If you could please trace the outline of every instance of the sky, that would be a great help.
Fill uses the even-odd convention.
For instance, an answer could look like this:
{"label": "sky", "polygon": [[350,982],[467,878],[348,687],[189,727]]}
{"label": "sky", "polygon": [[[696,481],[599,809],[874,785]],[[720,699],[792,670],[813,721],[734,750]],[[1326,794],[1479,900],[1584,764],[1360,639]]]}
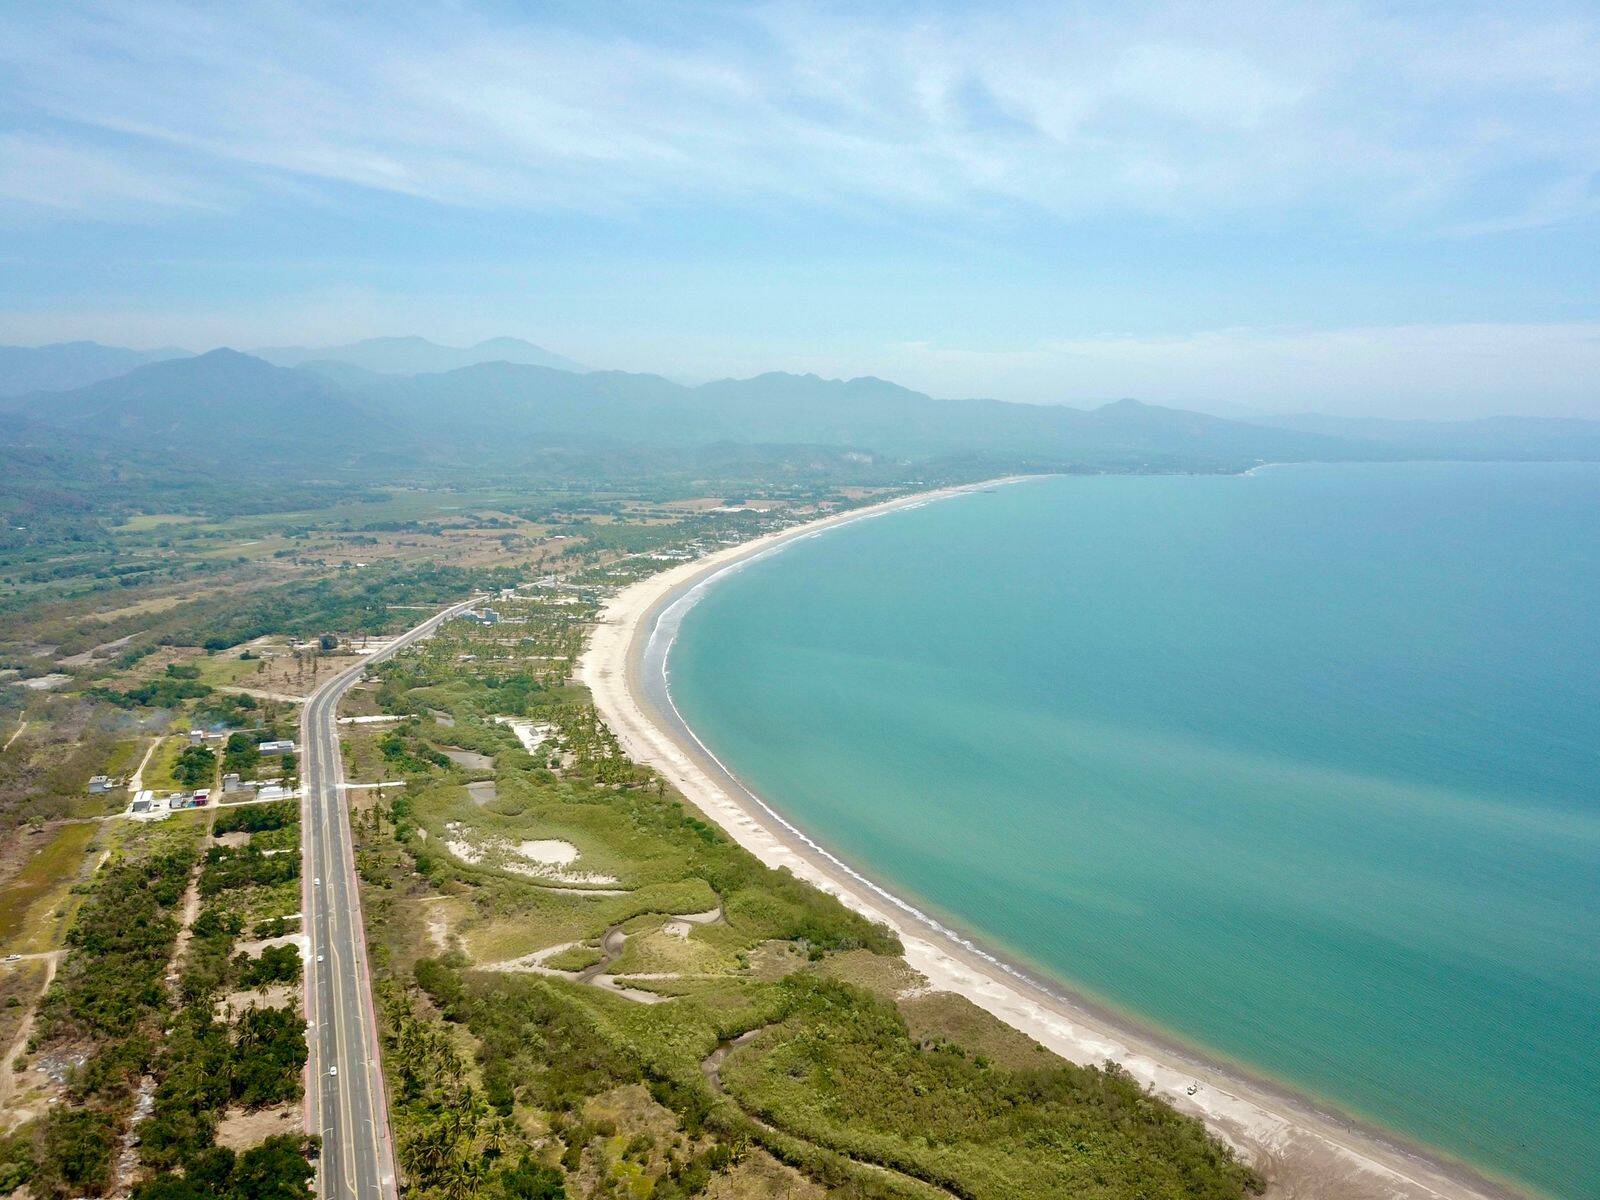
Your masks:
{"label": "sky", "polygon": [[0,8],[0,343],[31,344],[80,338],[144,347],[331,343],[412,332],[457,345],[501,334],[523,337],[588,364],[695,380],[776,370],[882,376],[936,394],[1086,405],[1123,397],[1228,412],[1317,410],[1369,416],[1600,415],[1600,4],[1388,4],[720,3],[140,4],[9,1]]}

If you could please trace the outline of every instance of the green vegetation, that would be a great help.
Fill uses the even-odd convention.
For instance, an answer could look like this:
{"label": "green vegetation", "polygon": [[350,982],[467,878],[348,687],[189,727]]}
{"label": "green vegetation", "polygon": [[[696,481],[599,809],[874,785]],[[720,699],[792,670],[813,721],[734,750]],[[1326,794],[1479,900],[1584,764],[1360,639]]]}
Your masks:
{"label": "green vegetation", "polygon": [[180,785],[175,773],[180,755],[188,748],[187,738],[181,736],[169,736],[160,741],[145,766],[142,781],[144,787],[159,794],[179,789]]}
{"label": "green vegetation", "polygon": [[751,1113],[855,1157],[869,1157],[953,1191],[984,1195],[1107,1197],[1162,1196],[1203,1198],[1236,1196],[1244,1177],[1227,1152],[1194,1122],[1149,1099],[1139,1085],[1114,1066],[1096,1071],[1054,1061],[1031,1070],[1001,1070],[953,1043],[918,1044],[894,1006],[848,985],[799,974],[778,984],[784,1016],[722,1064],[722,1082]]}
{"label": "green vegetation", "polygon": [[[86,722],[77,704],[62,695],[32,698],[35,708],[28,727],[0,757],[0,836],[20,825],[36,825],[66,817],[103,815],[108,797],[86,795],[88,779],[93,775],[128,769],[127,756],[133,743],[119,727],[124,715],[111,709],[104,724]],[[64,711],[59,719],[43,728],[40,712]]]}
{"label": "green vegetation", "polygon": [[301,1091],[300,1074],[308,1054],[304,1021],[295,1008],[251,1007],[243,1012],[235,1026],[231,1049],[230,1099],[248,1108],[268,1106],[299,1098]]}
{"label": "green vegetation", "polygon": [[239,831],[253,833],[276,830],[297,824],[299,817],[298,805],[293,801],[284,800],[261,804],[242,805],[220,809],[214,819],[213,832],[218,835]]}
{"label": "green vegetation", "polygon": [[180,751],[171,768],[171,773],[174,780],[185,786],[194,787],[209,783],[215,776],[217,757],[213,751],[203,746],[188,746]]}
{"label": "green vegetation", "polygon": [[[120,847],[89,885],[66,939],[67,956],[39,1006],[27,1054],[65,1065],[65,1095],[45,1114],[0,1141],[0,1184],[25,1182],[38,1200],[103,1195],[116,1183],[118,1148],[131,1133],[147,1177],[136,1185],[136,1195],[223,1195],[242,1200],[295,1197],[309,1200],[310,1146],[297,1137],[274,1139],[236,1155],[213,1144],[224,1111],[265,1107],[298,1101],[307,1049],[299,1008],[220,1002],[229,989],[264,991],[299,980],[301,965],[293,946],[267,946],[258,957],[233,951],[252,898],[280,887],[278,860],[296,868],[296,852],[268,855],[252,845],[198,852],[210,813],[198,812],[154,825],[123,824]],[[266,814],[235,818],[269,838],[292,839],[298,829],[291,806],[263,805]],[[142,1081],[155,1079],[151,1113],[130,1130]],[[191,885],[207,898],[179,949]]]}
{"label": "green vegetation", "polygon": [[141,707],[177,708],[183,701],[210,695],[212,689],[207,685],[186,680],[158,679],[123,691],[96,687],[87,690],[89,695],[123,708]]}
{"label": "green vegetation", "polygon": [[242,953],[234,958],[234,981],[239,988],[248,990],[263,989],[277,983],[298,983],[302,974],[302,964],[298,949],[292,945],[266,947],[255,959]]}
{"label": "green vegetation", "polygon": [[299,878],[299,858],[293,854],[265,852],[254,844],[239,848],[217,846],[208,850],[200,879],[201,896],[210,898],[224,891],[254,886],[271,886],[290,882]]}
{"label": "green vegetation", "polygon": [[[263,858],[253,842],[237,851],[215,846],[209,851],[199,880],[205,903],[193,926],[177,992],[182,1001],[154,1068],[157,1081],[150,1117],[139,1126],[140,1162],[155,1173],[134,1195],[153,1196],[306,1197],[311,1170],[305,1156],[316,1148],[299,1138],[272,1138],[238,1156],[214,1143],[221,1116],[231,1108],[253,1109],[296,1101],[301,1097],[301,1075],[307,1056],[304,1021],[296,1006],[262,1006],[253,999],[235,1014],[232,1000],[219,1017],[218,1000],[228,989],[263,992],[275,984],[297,982],[302,971],[298,951],[292,946],[267,947],[256,958],[233,949],[247,923],[242,911],[263,885],[252,870],[237,864],[299,859],[294,852]],[[215,823],[273,834],[298,831],[292,807],[273,804],[218,812]]]}
{"label": "green vegetation", "polygon": [[37,1168],[36,1158],[33,1140],[24,1134],[0,1135],[0,1194],[10,1195],[32,1178]]}
{"label": "green vegetation", "polygon": [[21,870],[0,889],[0,952],[35,952],[49,948],[49,933],[60,926],[48,916],[63,899],[82,868],[86,851],[97,831],[91,823],[58,826],[37,838],[43,843],[31,856]]}
{"label": "green vegetation", "polygon": [[96,1195],[105,1191],[111,1181],[112,1157],[115,1147],[115,1123],[111,1114],[100,1109],[58,1110],[45,1117],[41,1151],[30,1180],[32,1188],[42,1195]]}
{"label": "green vegetation", "polygon": [[84,1072],[84,1098],[129,1086],[126,1070],[139,1066],[150,1024],[163,1008],[162,981],[179,928],[177,913],[195,856],[190,838],[171,838],[173,844],[154,847],[143,855],[106,864],[66,939],[71,953],[41,1005],[37,1038],[41,1041],[86,1040],[97,1047]]}
{"label": "green vegetation", "polygon": [[32,1162],[30,1186],[37,1197],[56,1197],[99,1194],[109,1185],[114,1141],[130,1113],[139,1078],[150,1068],[171,1002],[163,981],[180,926],[179,911],[195,857],[195,827],[185,824],[152,833],[103,868],[67,935],[68,955],[38,1010],[37,1026],[28,1046],[30,1053],[74,1052],[83,1061],[69,1081],[69,1103],[55,1109],[29,1130]]}
{"label": "green vegetation", "polygon": [[362,572],[266,588],[242,600],[226,597],[193,601],[164,614],[165,636],[179,644],[200,645],[209,650],[221,650],[264,635],[316,636],[330,628],[377,634],[403,628],[410,615],[396,610],[415,605],[440,605],[478,589],[505,586],[516,578],[502,568],[476,570],[420,564],[389,570]]}
{"label": "green vegetation", "polygon": [[307,1139],[279,1134],[237,1155],[226,1147],[213,1147],[195,1156],[185,1173],[162,1172],[134,1187],[132,1200],[311,1200],[314,1170],[307,1160]]}
{"label": "green vegetation", "polygon": [[257,738],[249,734],[236,732],[229,735],[224,747],[222,770],[226,773],[235,773],[244,778],[252,776],[261,761]]}
{"label": "green vegetation", "polygon": [[[116,1145],[129,1133],[135,1082],[155,1078],[155,1108],[136,1140],[149,1194],[235,1195],[235,1178],[214,1142],[225,1113],[295,1092],[299,1050],[283,1016],[245,1016],[293,984],[298,965],[282,947],[244,954],[239,939],[294,933],[299,905],[298,831],[291,804],[214,809],[217,834],[249,834],[248,846],[201,849],[196,832],[212,811],[152,824],[38,826],[55,818],[104,815],[127,804],[125,791],[87,796],[90,775],[131,776],[153,740],[141,785],[157,792],[204,786],[221,770],[247,776],[294,771],[293,761],[261,762],[255,743],[285,734],[293,712],[271,694],[303,689],[322,655],[357,649],[362,638],[409,625],[420,608],[581,566],[613,581],[653,568],[633,551],[758,532],[784,516],[699,514],[698,485],[673,462],[674,482],[630,476],[611,493],[598,492],[587,464],[584,484],[497,485],[474,470],[470,489],[278,485],[266,478],[246,489],[172,478],[164,468],[141,483],[138,451],[118,455],[119,483],[9,508],[0,533],[0,663],[25,677],[54,671],[67,677],[58,689],[34,691],[0,681],[0,713],[11,745],[0,756],[0,837],[27,841],[9,861],[28,864],[0,891],[0,928],[7,950],[46,949],[75,933],[28,1050],[69,1082],[39,1085],[62,1110],[97,1114],[46,1133],[40,1120],[0,1146],[0,1180],[28,1175],[36,1198],[100,1189],[101,1131]],[[563,678],[590,611],[591,579],[577,605],[548,590],[537,600],[538,622],[501,630],[518,648],[468,683],[481,705],[446,738],[427,712],[425,689],[397,682],[420,719],[378,750],[379,731],[354,731],[376,779],[413,776],[439,792],[416,800],[404,841],[362,850],[363,870],[390,890],[406,891],[418,862],[464,888],[505,887],[506,912],[478,911],[484,945],[555,925],[577,937],[660,910],[696,911],[719,903],[711,884],[641,825],[638,844],[610,841],[632,817],[601,800],[616,783],[633,795],[641,785]],[[462,773],[443,750],[484,753],[496,765],[473,778],[509,773],[497,820],[569,807],[587,851],[622,871],[636,849],[648,850],[621,897],[554,900],[493,864],[470,872],[422,834],[440,832]],[[494,1166],[496,1195],[545,1195],[560,1172],[522,1129]],[[860,923],[798,903],[761,916],[749,930],[815,927],[818,940],[864,941]],[[489,712],[560,721],[562,735],[532,764],[509,731],[482,719]],[[805,481],[734,489],[800,504],[841,502],[831,485]],[[522,789],[511,779],[580,759],[570,794]],[[235,730],[221,748],[187,746],[181,730],[221,726]],[[181,943],[183,886],[192,876],[202,906]],[[645,1154],[596,1139],[591,1149],[642,1170]],[[439,669],[440,712],[456,711],[456,676]],[[104,843],[116,848],[103,874],[81,886]],[[127,902],[126,870],[144,871],[144,893]],[[84,451],[83,476],[114,466]],[[106,914],[118,912],[126,923],[117,945]],[[250,1072],[235,1057],[242,1038],[251,1049]],[[38,992],[17,995],[19,1020]],[[226,656],[217,649],[262,637]]]}

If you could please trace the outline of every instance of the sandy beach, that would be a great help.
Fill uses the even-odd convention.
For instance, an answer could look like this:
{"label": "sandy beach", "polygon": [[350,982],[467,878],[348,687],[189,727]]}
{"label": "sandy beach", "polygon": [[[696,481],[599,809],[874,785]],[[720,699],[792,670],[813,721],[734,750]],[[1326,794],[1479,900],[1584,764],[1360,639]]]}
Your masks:
{"label": "sandy beach", "polygon": [[1296,1198],[1502,1200],[1522,1194],[1392,1139],[1223,1062],[1212,1061],[1016,969],[977,943],[942,925],[834,856],[814,837],[790,824],[720,763],[679,717],[665,689],[663,663],[678,621],[700,591],[724,572],[834,526],[980,489],[1020,482],[1000,480],[914,495],[796,526],[661,572],[618,593],[606,605],[578,669],[598,709],[630,756],[659,770],[690,802],[764,863],[790,871],[900,934],[907,961],[937,989],[958,993],[1068,1060],[1089,1065],[1113,1060],[1180,1109],[1197,1116],[1267,1176],[1271,1196]]}

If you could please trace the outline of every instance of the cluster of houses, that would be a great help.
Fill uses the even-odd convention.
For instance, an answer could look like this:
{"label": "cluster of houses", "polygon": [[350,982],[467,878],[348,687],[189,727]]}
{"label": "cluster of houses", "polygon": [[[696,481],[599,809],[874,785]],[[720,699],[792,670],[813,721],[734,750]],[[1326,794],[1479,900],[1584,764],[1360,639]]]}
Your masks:
{"label": "cluster of houses", "polygon": [[[211,790],[203,788],[188,792],[174,792],[158,798],[150,789],[141,789],[130,801],[128,816],[152,818],[172,812],[205,807],[212,802]],[[250,800],[271,800],[291,798],[295,793],[285,785],[282,777],[244,780],[235,772],[223,774],[221,791],[223,795],[237,797],[232,803],[244,803]],[[294,753],[297,745],[287,738],[258,742],[257,751],[263,758],[280,757]],[[90,780],[89,789],[92,794],[101,794],[123,784],[122,780],[112,780],[105,776],[97,776]],[[189,739],[191,744],[202,744],[205,740],[219,736],[190,730]]]}
{"label": "cluster of houses", "polygon": [[172,793],[165,797],[155,797],[149,790],[142,790],[131,802],[129,812],[133,815],[152,815],[160,813],[205,807],[210,803],[210,789],[198,789],[193,792],[184,792]]}

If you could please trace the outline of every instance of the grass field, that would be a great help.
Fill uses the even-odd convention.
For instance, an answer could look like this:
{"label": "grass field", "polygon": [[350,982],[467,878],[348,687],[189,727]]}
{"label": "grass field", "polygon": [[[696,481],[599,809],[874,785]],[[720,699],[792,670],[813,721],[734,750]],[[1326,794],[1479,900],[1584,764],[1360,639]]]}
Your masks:
{"label": "grass field", "polygon": [[202,524],[205,519],[196,515],[173,513],[166,514],[136,514],[120,525],[113,527],[119,531],[132,532],[143,532],[175,526]]}
{"label": "grass field", "polygon": [[237,653],[215,654],[194,659],[191,664],[200,670],[199,681],[214,687],[244,684],[248,686],[261,670],[261,659],[240,659]]}
{"label": "grass field", "polygon": [[184,790],[173,778],[172,769],[178,756],[189,743],[186,734],[165,737],[152,756],[143,773],[142,786],[159,794]]}
{"label": "grass field", "polygon": [[16,875],[0,888],[0,953],[37,953],[56,948],[68,921],[52,915],[66,898],[83,865],[87,850],[100,830],[96,823],[58,825],[45,844],[35,851]]}

